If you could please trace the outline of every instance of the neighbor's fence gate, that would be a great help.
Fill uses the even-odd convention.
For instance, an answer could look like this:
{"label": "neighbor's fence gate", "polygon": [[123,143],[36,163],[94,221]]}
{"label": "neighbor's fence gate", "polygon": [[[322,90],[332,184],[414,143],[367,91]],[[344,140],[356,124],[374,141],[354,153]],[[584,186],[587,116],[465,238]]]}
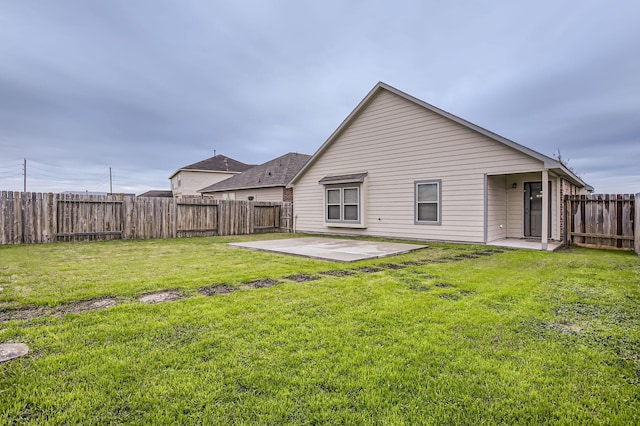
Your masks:
{"label": "neighbor's fence gate", "polygon": [[607,248],[625,250],[634,250],[640,254],[640,206],[636,201],[640,194],[591,194],[587,195],[565,195],[565,241],[569,244],[591,247]]}
{"label": "neighbor's fence gate", "polygon": [[273,232],[292,232],[292,203],[285,203],[214,200],[200,197],[186,198],[158,198],[115,195],[106,196],[66,194],[9,192],[3,191],[0,195],[0,244],[45,243],[60,241],[167,238],[199,236],[231,235]]}

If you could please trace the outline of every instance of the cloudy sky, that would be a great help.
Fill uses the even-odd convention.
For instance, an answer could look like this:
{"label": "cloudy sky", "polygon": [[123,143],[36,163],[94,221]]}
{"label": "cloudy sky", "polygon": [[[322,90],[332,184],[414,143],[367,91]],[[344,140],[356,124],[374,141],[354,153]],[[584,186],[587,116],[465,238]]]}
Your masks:
{"label": "cloudy sky", "polygon": [[272,1],[150,0],[0,0],[0,190],[23,189],[23,160],[27,158],[27,191],[109,191],[109,167],[113,173],[113,192],[136,192],[169,188],[168,177],[178,168],[221,153],[246,163],[261,163],[291,151],[313,154],[378,80],[551,157],[558,149],[573,169],[599,192],[640,192],[640,8],[638,0],[441,1],[276,0]]}

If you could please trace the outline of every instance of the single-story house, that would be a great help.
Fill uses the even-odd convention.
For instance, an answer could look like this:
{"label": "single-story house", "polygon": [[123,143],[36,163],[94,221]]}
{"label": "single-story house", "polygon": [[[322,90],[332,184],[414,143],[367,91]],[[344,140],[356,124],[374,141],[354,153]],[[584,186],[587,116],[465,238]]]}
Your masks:
{"label": "single-story house", "polygon": [[317,151],[288,185],[294,189],[294,228],[299,232],[359,235],[476,243],[485,243],[510,238],[518,239],[529,238],[539,240],[542,249],[547,249],[548,240],[563,240],[563,195],[579,194],[594,190],[578,176],[558,161],[487,130],[380,82],[369,93]]}
{"label": "single-story house", "polygon": [[199,190],[198,192],[205,196],[211,196],[216,199],[231,200],[245,200],[279,202],[291,202],[293,198],[293,190],[285,188],[288,183],[312,156],[298,153],[289,153],[249,169],[232,177]]}
{"label": "single-story house", "polygon": [[169,178],[171,182],[171,189],[174,197],[189,196],[199,196],[198,189],[226,179],[244,171],[255,165],[246,164],[223,155],[219,154],[213,157],[182,167],[173,173]]}

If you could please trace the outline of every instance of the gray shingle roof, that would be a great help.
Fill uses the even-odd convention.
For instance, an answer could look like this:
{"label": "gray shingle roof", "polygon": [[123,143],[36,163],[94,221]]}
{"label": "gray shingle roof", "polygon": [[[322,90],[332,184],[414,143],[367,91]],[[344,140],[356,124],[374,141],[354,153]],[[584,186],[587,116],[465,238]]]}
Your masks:
{"label": "gray shingle roof", "polygon": [[221,154],[183,167],[179,170],[202,170],[219,171],[238,172],[242,172],[254,166],[255,165],[246,164],[228,157]]}
{"label": "gray shingle roof", "polygon": [[137,196],[140,197],[173,197],[173,194],[171,190],[150,190],[146,192],[139,195]]}
{"label": "gray shingle roof", "polygon": [[298,153],[289,153],[275,159],[249,169],[239,174],[222,181],[199,190],[198,192],[205,193],[254,188],[259,188],[279,186],[285,186],[297,173],[312,156]]}

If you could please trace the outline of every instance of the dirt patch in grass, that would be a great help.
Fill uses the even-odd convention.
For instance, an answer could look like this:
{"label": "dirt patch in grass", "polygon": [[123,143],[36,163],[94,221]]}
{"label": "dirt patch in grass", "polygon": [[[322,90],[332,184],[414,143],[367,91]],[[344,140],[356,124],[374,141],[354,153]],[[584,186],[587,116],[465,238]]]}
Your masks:
{"label": "dirt patch in grass", "polygon": [[418,266],[422,265],[422,263],[414,261],[408,261],[400,263],[405,266]]}
{"label": "dirt patch in grass", "polygon": [[477,259],[479,256],[475,254],[460,254],[456,256],[454,258],[460,259]]}
{"label": "dirt patch in grass", "polygon": [[578,325],[574,323],[570,322],[556,322],[551,324],[550,328],[559,331],[563,333],[573,334],[577,334],[581,332],[582,328]]}
{"label": "dirt patch in grass", "polygon": [[28,307],[17,309],[13,309],[0,312],[0,322],[19,320],[28,320],[48,315],[60,317],[70,313],[79,313],[93,310],[104,309],[117,305],[119,303],[118,299],[111,297],[105,298],[93,299],[63,304],[53,308],[49,307]]}
{"label": "dirt patch in grass", "polygon": [[433,284],[437,287],[442,288],[451,288],[456,287],[453,285],[448,283],[442,282],[441,282]]}
{"label": "dirt patch in grass", "polygon": [[118,299],[111,297],[105,298],[93,299],[71,303],[63,305],[58,308],[58,314],[63,315],[69,313],[78,313],[93,310],[101,309],[105,309],[114,306],[118,304]]}
{"label": "dirt patch in grass", "polygon": [[149,293],[144,295],[138,299],[141,303],[153,304],[165,302],[178,300],[183,298],[178,292],[174,291],[160,291],[162,292]]}
{"label": "dirt patch in grass", "polygon": [[444,293],[446,294],[442,294],[438,295],[439,298],[447,300],[458,300],[462,297],[457,293]]}
{"label": "dirt patch in grass", "polygon": [[380,266],[385,269],[397,270],[404,269],[406,266],[399,264],[385,264]]}
{"label": "dirt patch in grass", "polygon": [[344,270],[334,270],[332,271],[325,271],[320,273],[323,275],[338,277],[342,277],[354,275],[355,273],[354,271]]}
{"label": "dirt patch in grass", "polygon": [[490,256],[496,254],[502,253],[505,251],[501,249],[487,249],[487,250],[476,252],[475,254],[483,256]]}
{"label": "dirt patch in grass", "polygon": [[207,296],[211,296],[223,294],[227,294],[237,290],[238,289],[227,284],[215,284],[210,286],[201,288],[198,290],[201,295]]}
{"label": "dirt patch in grass", "polygon": [[6,310],[0,313],[0,322],[4,322],[16,320],[28,320],[50,314],[53,312],[53,309],[46,307],[25,307],[23,308]]}
{"label": "dirt patch in grass", "polygon": [[273,286],[280,284],[280,281],[275,280],[271,279],[263,279],[261,280],[257,280],[249,282],[246,287],[249,288],[255,289],[272,287]]}
{"label": "dirt patch in grass", "polygon": [[382,269],[381,268],[371,267],[361,267],[363,268],[359,268],[358,271],[366,273],[374,273],[382,271]]}
{"label": "dirt patch in grass", "polygon": [[318,280],[319,278],[320,277],[304,274],[298,274],[294,275],[286,276],[285,279],[292,281],[298,282],[302,282]]}
{"label": "dirt patch in grass", "polygon": [[430,288],[430,286],[425,284],[415,284],[408,287],[412,290],[421,292],[428,291]]}

